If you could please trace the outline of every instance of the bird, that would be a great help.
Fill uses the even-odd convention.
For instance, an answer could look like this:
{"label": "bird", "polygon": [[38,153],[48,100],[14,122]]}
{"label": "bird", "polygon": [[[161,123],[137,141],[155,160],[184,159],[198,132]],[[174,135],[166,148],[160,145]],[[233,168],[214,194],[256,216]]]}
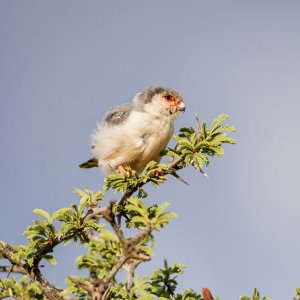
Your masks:
{"label": "bird", "polygon": [[108,175],[115,172],[125,175],[125,167],[128,166],[136,173],[141,173],[149,162],[152,161],[159,163],[162,157],[162,152],[166,149],[167,145],[173,134],[175,121],[180,114],[185,111],[185,104],[183,99],[179,92],[172,88],[169,88],[158,85],[153,85],[146,88],[142,91],[134,96],[131,102],[112,107],[104,116],[103,121],[97,124],[97,128],[91,136],[91,144],[92,158],[78,166],[84,168],[100,167],[104,173]]}

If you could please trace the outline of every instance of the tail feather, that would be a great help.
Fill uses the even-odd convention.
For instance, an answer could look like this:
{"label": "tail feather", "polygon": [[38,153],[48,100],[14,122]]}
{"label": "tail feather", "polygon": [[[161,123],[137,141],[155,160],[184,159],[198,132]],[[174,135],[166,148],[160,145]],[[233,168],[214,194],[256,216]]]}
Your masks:
{"label": "tail feather", "polygon": [[98,160],[96,158],[92,158],[87,161],[79,165],[80,168],[89,169],[89,168],[98,167]]}

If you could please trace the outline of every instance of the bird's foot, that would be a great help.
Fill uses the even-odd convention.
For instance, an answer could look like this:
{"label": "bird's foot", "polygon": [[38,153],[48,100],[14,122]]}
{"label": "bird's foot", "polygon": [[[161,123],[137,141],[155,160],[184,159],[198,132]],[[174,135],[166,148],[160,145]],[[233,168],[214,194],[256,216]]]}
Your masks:
{"label": "bird's foot", "polygon": [[[127,175],[127,171],[125,169],[122,165],[119,165],[117,168],[120,175],[124,177]],[[137,176],[137,172],[135,170],[131,170],[132,174],[132,176]]]}
{"label": "bird's foot", "polygon": [[125,177],[126,173],[126,172],[125,168],[121,165],[120,164],[117,168],[120,175]]}
{"label": "bird's foot", "polygon": [[154,176],[158,177],[166,174],[165,173],[161,168],[160,168],[158,168],[153,171]]}

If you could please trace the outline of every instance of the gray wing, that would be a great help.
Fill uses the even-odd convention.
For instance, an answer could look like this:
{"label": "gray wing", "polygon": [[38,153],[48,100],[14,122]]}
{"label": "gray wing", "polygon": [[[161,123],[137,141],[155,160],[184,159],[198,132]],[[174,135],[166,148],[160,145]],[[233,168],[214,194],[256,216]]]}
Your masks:
{"label": "gray wing", "polygon": [[133,106],[132,103],[129,103],[117,106],[116,106],[110,109],[104,118],[103,123],[108,125],[111,126],[119,125],[125,122],[130,114]]}

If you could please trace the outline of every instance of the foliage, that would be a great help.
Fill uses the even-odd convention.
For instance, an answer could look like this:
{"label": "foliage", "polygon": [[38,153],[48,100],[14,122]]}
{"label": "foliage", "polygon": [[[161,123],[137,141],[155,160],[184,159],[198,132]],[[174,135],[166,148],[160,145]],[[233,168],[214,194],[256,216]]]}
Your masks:
{"label": "foliage", "polygon": [[45,299],[41,290],[39,287],[38,283],[39,282],[30,280],[29,276],[23,276],[19,281],[14,277],[10,279],[8,278],[2,278],[0,282],[0,298],[12,298],[12,299],[16,296],[21,297],[25,300],[38,299]]}
{"label": "foliage", "polygon": [[135,277],[135,284],[128,294],[128,292],[125,286],[121,284],[117,284],[112,290],[113,299],[158,299],[162,300],[171,298],[180,300],[183,299],[195,300],[199,300],[203,299],[202,295],[190,289],[186,289],[182,294],[176,294],[175,292],[177,285],[176,275],[183,274],[184,265],[175,264],[169,267],[166,260],[165,260],[163,269],[159,269],[155,270],[152,276],[147,276],[140,279],[136,274]]}
{"label": "foliage", "polygon": [[234,144],[237,142],[232,138],[228,137],[226,131],[233,132],[235,131],[234,126],[221,124],[228,119],[228,115],[224,114],[213,120],[209,129],[207,129],[205,122],[201,125],[197,117],[197,130],[191,127],[187,128],[180,128],[180,134],[174,138],[178,143],[174,149],[168,149],[167,154],[176,158],[182,158],[182,166],[191,165],[197,169],[202,170],[203,166],[204,165],[208,166],[209,162],[209,157],[218,156],[224,156],[224,150],[221,146],[225,143]]}
{"label": "foliage", "polygon": [[[53,213],[52,216],[47,212],[41,209],[37,209],[33,210],[34,213],[43,218],[34,220],[34,225],[28,226],[24,234],[27,238],[29,244],[16,247],[15,252],[12,257],[16,260],[24,259],[29,266],[32,267],[37,264],[43,259],[54,265],[56,264],[55,258],[50,254],[55,246],[62,242],[66,243],[73,239],[75,242],[79,240],[85,242],[89,240],[84,230],[89,229],[100,231],[103,226],[98,223],[96,219],[84,220],[88,213],[88,208],[102,202],[103,192],[98,192],[95,194],[89,190],[82,191],[78,189],[74,192],[81,196],[79,205],[73,204],[69,207],[62,208]],[[55,221],[61,225],[59,227],[54,225]]]}
{"label": "foliage", "polygon": [[116,173],[106,177],[105,180],[104,190],[107,190],[111,188],[117,193],[123,193],[128,190],[133,189],[139,189],[145,184],[150,182],[156,187],[167,180],[166,175],[180,169],[191,165],[203,174],[207,174],[203,170],[203,165],[208,166],[210,157],[225,155],[222,146],[227,143],[234,144],[237,142],[225,132],[234,132],[235,128],[231,125],[224,124],[222,123],[228,119],[228,115],[223,114],[212,121],[210,128],[207,129],[206,123],[200,124],[198,118],[196,118],[197,124],[197,130],[191,127],[187,128],[181,128],[179,136],[174,136],[174,139],[177,143],[174,149],[168,148],[163,155],[169,156],[173,160],[177,160],[170,166],[163,164],[158,164],[153,161],[149,162],[140,175],[141,176],[136,176],[131,169],[127,167],[125,176]]}
{"label": "foliage", "polygon": [[300,288],[297,288],[296,290],[296,294],[294,298],[294,300],[300,300]]}
{"label": "foliage", "polygon": [[[174,149],[168,148],[164,153],[170,160],[168,164],[158,164],[152,161],[148,163],[141,174],[137,174],[129,167],[125,167],[126,175],[115,173],[105,178],[104,191],[111,189],[116,193],[121,193],[120,199],[105,204],[103,191],[93,192],[89,190],[76,189],[75,192],[79,197],[75,204],[60,209],[51,214],[39,208],[33,211],[37,217],[32,225],[28,226],[24,233],[27,239],[27,244],[13,247],[4,242],[0,242],[0,258],[8,260],[11,264],[11,268],[7,272],[26,274],[18,280],[14,277],[10,278],[2,278],[0,282],[0,298],[23,299],[100,299],[149,300],[156,299],[163,300],[167,299],[180,300],[213,300],[210,290],[196,291],[186,288],[181,294],[177,290],[178,282],[176,277],[183,274],[185,266],[179,264],[169,265],[165,259],[163,268],[155,270],[152,275],[139,278],[135,271],[138,266],[144,262],[150,260],[154,252],[155,240],[153,233],[162,230],[177,215],[173,212],[168,211],[169,203],[153,204],[142,200],[148,196],[144,186],[149,183],[157,187],[167,180],[168,175],[173,175],[181,181],[185,182],[176,172],[190,165],[205,175],[204,167],[208,166],[212,157],[224,155],[223,143],[234,144],[235,140],[226,133],[235,131],[234,126],[223,124],[228,118],[224,113],[214,120],[208,129],[206,123],[201,124],[196,117],[197,128],[182,128],[178,136],[173,137],[176,142]],[[68,287],[64,290],[60,290],[47,281],[41,273],[41,261],[55,265],[57,263],[53,254],[54,247],[62,243],[68,245],[71,241],[83,243],[87,247],[87,252],[76,259],[75,263],[79,270],[85,270],[86,277],[75,275],[68,276],[66,280]],[[260,300],[259,292],[255,289],[252,299],[243,295],[240,300]],[[295,300],[299,300],[300,291],[298,289]]]}
{"label": "foliage", "polygon": [[256,288],[255,287],[253,294],[253,296],[251,298],[246,296],[244,296],[240,297],[240,300],[271,300],[271,298],[265,297],[262,298],[261,299],[260,294]]}

